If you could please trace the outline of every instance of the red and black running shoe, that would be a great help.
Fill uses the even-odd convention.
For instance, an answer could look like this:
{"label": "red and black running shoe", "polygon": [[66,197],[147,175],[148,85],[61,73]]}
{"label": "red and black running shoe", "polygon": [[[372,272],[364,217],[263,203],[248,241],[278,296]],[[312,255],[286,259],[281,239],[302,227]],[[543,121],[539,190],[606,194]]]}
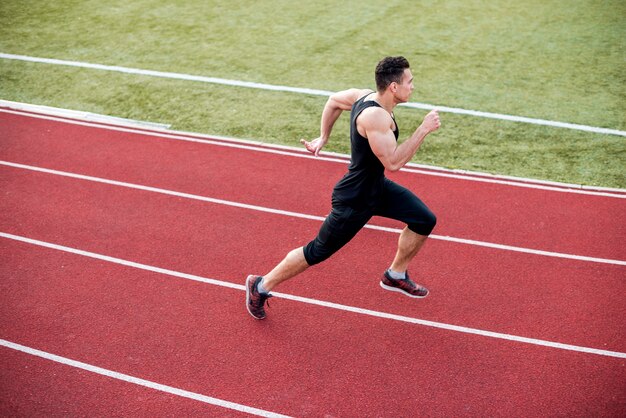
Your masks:
{"label": "red and black running shoe", "polygon": [[423,298],[427,296],[429,292],[425,287],[418,285],[411,280],[408,275],[408,271],[406,274],[406,278],[397,280],[390,277],[386,270],[380,283],[381,287],[387,290],[399,292],[413,298]]}
{"label": "red and black running shoe", "polygon": [[262,320],[266,318],[264,306],[266,302],[272,295],[268,293],[262,293],[258,291],[257,285],[262,280],[262,276],[248,275],[246,282],[246,303],[248,312],[256,319]]}

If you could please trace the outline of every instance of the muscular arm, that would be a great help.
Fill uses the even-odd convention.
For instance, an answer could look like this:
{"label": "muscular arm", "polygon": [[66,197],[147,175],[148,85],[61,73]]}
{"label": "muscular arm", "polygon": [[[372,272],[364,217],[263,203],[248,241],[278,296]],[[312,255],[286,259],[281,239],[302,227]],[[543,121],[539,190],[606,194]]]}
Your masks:
{"label": "muscular arm", "polygon": [[386,111],[380,108],[369,108],[362,113],[358,120],[359,130],[364,132],[374,153],[379,159],[386,169],[393,171],[397,171],[410,161],[421,145],[428,134],[439,128],[440,124],[438,112],[434,110],[427,114],[422,123],[408,139],[400,144],[397,143],[392,129],[392,118]]}
{"label": "muscular arm", "polygon": [[328,98],[322,113],[320,131],[320,136],[312,141],[307,141],[301,138],[301,143],[305,145],[306,149],[318,156],[321,149],[327,143],[335,123],[343,111],[350,110],[353,104],[361,97],[371,92],[371,90],[356,89],[354,88],[335,93]]}

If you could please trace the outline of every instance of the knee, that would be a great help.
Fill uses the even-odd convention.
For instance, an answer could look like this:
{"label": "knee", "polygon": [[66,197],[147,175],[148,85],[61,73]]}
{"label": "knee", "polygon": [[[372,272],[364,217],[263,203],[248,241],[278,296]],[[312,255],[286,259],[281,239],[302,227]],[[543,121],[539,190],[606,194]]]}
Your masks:
{"label": "knee", "polygon": [[436,225],[437,221],[436,215],[430,211],[427,213],[422,215],[421,219],[419,221],[408,224],[409,229],[418,234],[426,236],[430,235]]}
{"label": "knee", "polygon": [[437,221],[437,218],[435,214],[431,212],[430,215],[428,222],[428,225],[431,231],[433,230],[436,225]]}
{"label": "knee", "polygon": [[334,252],[331,250],[321,245],[315,239],[303,247],[304,255],[306,262],[309,266],[312,266],[320,263],[331,257]]}

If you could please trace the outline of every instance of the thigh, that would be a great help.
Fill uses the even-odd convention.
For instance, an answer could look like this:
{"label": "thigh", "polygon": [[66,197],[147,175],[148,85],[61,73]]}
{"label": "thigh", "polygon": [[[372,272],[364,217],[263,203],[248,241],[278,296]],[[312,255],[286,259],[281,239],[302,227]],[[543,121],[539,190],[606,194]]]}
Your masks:
{"label": "thigh", "polygon": [[385,189],[381,203],[377,207],[374,214],[378,216],[382,216],[400,221],[410,225],[424,222],[433,223],[434,215],[428,207],[412,192],[408,189],[387,179],[385,181]]}

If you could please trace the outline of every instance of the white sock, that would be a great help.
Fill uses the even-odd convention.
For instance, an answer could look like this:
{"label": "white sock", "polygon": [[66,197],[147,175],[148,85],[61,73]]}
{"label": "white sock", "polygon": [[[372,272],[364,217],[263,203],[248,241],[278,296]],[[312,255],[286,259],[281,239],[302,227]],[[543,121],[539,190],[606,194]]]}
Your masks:
{"label": "white sock", "polygon": [[264,279],[263,277],[260,282],[259,282],[257,286],[257,290],[261,293],[270,293],[263,287]]}
{"label": "white sock", "polygon": [[399,280],[405,279],[406,277],[406,273],[404,272],[401,273],[393,271],[394,270],[388,269],[387,271],[392,279]]}

